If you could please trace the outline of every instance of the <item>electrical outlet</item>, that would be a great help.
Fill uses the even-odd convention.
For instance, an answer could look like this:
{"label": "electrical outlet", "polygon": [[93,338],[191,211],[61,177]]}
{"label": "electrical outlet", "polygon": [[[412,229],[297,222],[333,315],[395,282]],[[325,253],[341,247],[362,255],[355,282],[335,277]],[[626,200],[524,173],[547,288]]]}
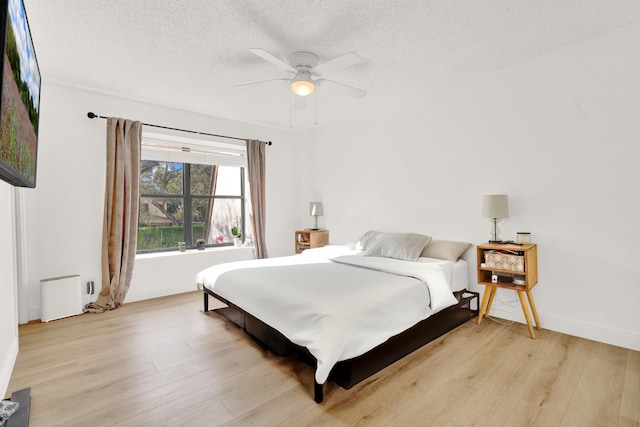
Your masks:
{"label": "electrical outlet", "polygon": [[87,285],[86,292],[87,294],[92,295],[95,293],[95,286],[94,281],[92,278],[88,280],[86,284]]}

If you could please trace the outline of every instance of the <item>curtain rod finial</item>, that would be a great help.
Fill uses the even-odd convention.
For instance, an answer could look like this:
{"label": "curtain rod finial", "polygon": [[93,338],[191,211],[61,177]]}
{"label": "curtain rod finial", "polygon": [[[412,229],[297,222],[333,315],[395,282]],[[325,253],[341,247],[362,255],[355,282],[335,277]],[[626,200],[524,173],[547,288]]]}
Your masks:
{"label": "curtain rod finial", "polygon": [[88,118],[93,119],[98,117],[97,115],[92,112],[88,112],[87,115]]}

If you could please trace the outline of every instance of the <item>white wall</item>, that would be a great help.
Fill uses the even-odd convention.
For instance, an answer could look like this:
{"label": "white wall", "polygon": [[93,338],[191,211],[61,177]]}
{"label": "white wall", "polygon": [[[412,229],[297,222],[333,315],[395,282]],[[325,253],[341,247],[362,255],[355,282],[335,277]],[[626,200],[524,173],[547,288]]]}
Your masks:
{"label": "white wall", "polygon": [[[40,319],[39,281],[44,278],[78,273],[84,282],[93,277],[98,292],[100,288],[100,260],[105,170],[105,120],[89,120],[86,115],[89,111],[106,116],[118,116],[155,124],[219,134],[273,141],[273,145],[267,148],[267,232],[268,250],[271,255],[290,254],[293,250],[293,230],[298,220],[297,207],[296,155],[299,151],[297,137],[289,133],[162,107],[55,84],[45,83],[42,89],[37,188],[26,195],[27,214],[26,223],[28,261],[27,270],[29,319]],[[174,262],[153,263],[147,260],[134,269],[134,276],[127,301],[158,296],[195,289],[193,278],[203,262],[203,256],[209,256],[211,263],[238,258],[247,258],[246,250],[220,252],[210,251],[190,258],[180,273],[175,271],[179,266]],[[85,301],[94,300],[95,296],[84,295]]]}
{"label": "white wall", "polygon": [[15,227],[14,209],[15,205],[14,191],[13,187],[0,180],[0,203],[3,207],[0,211],[0,395],[5,396],[13,367],[18,353],[17,288],[17,276],[15,260],[16,252],[15,237],[14,233]]}
{"label": "white wall", "polygon": [[[352,241],[369,229],[422,232],[437,237],[480,243],[488,240],[490,222],[480,217],[482,194],[508,193],[511,217],[501,222],[502,238],[514,239],[516,231],[529,231],[538,245],[539,284],[533,291],[543,327],[640,350],[640,313],[636,305],[640,298],[640,199],[638,195],[640,147],[640,51],[636,48],[640,35],[640,24],[631,26],[498,69],[457,85],[418,93],[367,118],[315,132],[308,157],[315,159],[302,193],[324,202],[323,225],[331,231],[331,242]],[[524,321],[515,293],[500,290],[494,313],[503,317]],[[474,249],[465,255],[474,270]],[[470,282],[475,283],[476,275],[472,270]]]}

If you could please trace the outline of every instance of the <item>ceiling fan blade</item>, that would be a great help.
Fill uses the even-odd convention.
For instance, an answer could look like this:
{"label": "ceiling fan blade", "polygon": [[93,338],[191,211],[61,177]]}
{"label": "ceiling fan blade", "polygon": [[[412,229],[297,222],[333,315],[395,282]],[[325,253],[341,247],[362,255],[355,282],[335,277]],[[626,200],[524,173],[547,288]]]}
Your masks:
{"label": "ceiling fan blade", "polygon": [[276,57],[264,50],[259,48],[250,48],[249,51],[259,57],[276,66],[281,69],[286,71],[295,72],[294,68],[285,62]]}
{"label": "ceiling fan blade", "polygon": [[236,85],[234,87],[238,88],[243,87],[254,86],[258,85],[274,83],[279,82],[288,82],[291,80],[284,78],[280,78],[278,79],[273,79],[267,80],[248,83]]}
{"label": "ceiling fan blade", "polygon": [[313,73],[316,75],[321,75],[341,70],[352,66],[358,64],[362,62],[362,58],[358,54],[354,52],[348,52],[344,54],[327,61],[313,68]]}
{"label": "ceiling fan blade", "polygon": [[324,79],[320,79],[315,82],[321,87],[330,87],[335,89],[349,96],[359,99],[363,98],[367,92],[364,90],[357,88],[341,83],[329,80]]}

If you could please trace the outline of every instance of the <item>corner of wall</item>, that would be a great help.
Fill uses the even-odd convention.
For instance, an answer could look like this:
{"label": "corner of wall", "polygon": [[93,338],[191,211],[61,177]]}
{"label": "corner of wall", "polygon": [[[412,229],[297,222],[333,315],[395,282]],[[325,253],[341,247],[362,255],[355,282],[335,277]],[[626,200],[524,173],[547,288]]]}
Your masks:
{"label": "corner of wall", "polygon": [[8,343],[3,343],[4,347],[6,344],[7,351],[4,358],[0,362],[0,390],[2,390],[2,395],[6,396],[8,387],[12,373],[18,353],[19,344],[18,336],[14,336]]}

